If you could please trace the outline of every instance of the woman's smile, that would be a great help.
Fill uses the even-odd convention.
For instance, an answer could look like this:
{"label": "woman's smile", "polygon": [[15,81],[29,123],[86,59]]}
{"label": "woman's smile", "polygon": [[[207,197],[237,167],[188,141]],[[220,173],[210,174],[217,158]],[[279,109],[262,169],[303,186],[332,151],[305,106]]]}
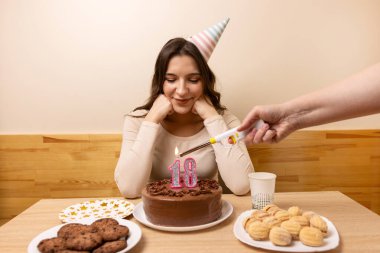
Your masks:
{"label": "woman's smile", "polygon": [[193,100],[192,98],[173,98],[174,101],[179,105],[185,105],[189,102]]}

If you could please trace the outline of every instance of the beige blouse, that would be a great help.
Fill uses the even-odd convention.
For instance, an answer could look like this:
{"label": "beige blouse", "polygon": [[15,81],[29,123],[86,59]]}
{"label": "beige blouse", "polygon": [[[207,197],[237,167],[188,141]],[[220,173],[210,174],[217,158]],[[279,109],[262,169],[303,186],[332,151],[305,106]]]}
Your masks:
{"label": "beige blouse", "polygon": [[248,174],[253,171],[253,166],[246,147],[243,141],[233,145],[226,143],[217,143],[196,151],[184,157],[176,158],[175,153],[175,148],[178,147],[180,153],[194,147],[207,141],[212,137],[239,125],[240,121],[226,109],[223,116],[219,115],[205,120],[204,123],[205,127],[201,131],[194,135],[189,137],[183,137],[175,136],[167,131],[159,124],[151,122],[145,121],[144,117],[140,118],[133,117],[147,114],[145,110],[139,110],[128,115],[125,118],[123,130],[123,139],[120,156],[115,171],[115,181],[122,195],[128,198],[135,198],[141,196],[141,191],[148,181],[162,179],[172,177],[168,167],[174,163],[176,159],[181,160],[181,171],[183,171],[183,162],[188,157],[194,158],[196,165],[196,171],[198,178],[208,178],[217,180],[219,172],[226,185],[234,194],[239,195],[246,194],[249,190]]}

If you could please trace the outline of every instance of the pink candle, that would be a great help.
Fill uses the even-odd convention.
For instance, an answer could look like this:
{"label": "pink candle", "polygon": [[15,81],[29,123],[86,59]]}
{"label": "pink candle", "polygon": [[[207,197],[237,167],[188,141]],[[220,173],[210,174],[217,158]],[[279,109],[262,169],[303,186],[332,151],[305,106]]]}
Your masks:
{"label": "pink candle", "polygon": [[194,159],[192,158],[187,158],[184,163],[185,175],[184,181],[185,185],[189,188],[193,188],[197,186],[197,180],[196,167],[196,163]]}
{"label": "pink candle", "polygon": [[[193,188],[197,186],[196,161],[192,158],[187,158],[184,163],[184,182],[185,186],[189,188]],[[171,165],[170,165],[168,169],[170,170],[171,174],[171,188],[180,188],[184,186],[181,182],[180,166],[180,160],[175,160],[175,162]]]}
{"label": "pink candle", "polygon": [[180,181],[180,160],[175,160],[174,165],[173,163],[170,167],[169,165],[169,169],[171,172],[171,188],[181,188],[182,186],[182,185]]}

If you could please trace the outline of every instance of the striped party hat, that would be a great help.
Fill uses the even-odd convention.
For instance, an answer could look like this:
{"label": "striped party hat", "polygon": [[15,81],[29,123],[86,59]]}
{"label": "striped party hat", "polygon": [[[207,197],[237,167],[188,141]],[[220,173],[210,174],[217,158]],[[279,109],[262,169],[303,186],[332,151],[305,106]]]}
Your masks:
{"label": "striped party hat", "polygon": [[194,35],[189,38],[187,38],[187,40],[193,43],[199,50],[207,62],[210,57],[219,40],[229,21],[229,18],[228,18],[224,20],[195,35]]}

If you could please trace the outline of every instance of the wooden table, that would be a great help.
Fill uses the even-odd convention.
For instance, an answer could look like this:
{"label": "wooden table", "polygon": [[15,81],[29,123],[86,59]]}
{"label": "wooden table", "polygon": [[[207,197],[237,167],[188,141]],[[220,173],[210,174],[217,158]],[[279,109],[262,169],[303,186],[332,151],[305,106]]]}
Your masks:
{"label": "wooden table", "polygon": [[[353,252],[380,252],[380,216],[372,212],[341,193],[335,192],[308,192],[276,193],[274,203],[285,209],[295,204],[305,210],[312,210],[326,217],[334,223],[340,235],[340,244],[338,248],[328,252],[342,252],[346,253]],[[127,218],[136,223],[141,227],[143,235],[141,241],[129,252],[177,252],[186,253],[205,252],[209,253],[214,252],[219,253],[226,252],[230,253],[245,252],[269,252],[245,245],[235,238],[233,234],[233,225],[237,218],[242,212],[251,208],[250,196],[241,197],[227,194],[222,197],[234,206],[234,212],[229,218],[217,226],[197,231],[182,233],[165,232],[151,229],[141,224],[131,216]],[[57,214],[67,206],[84,201],[89,199],[72,198],[74,199],[45,199],[41,200],[7,223],[0,227],[0,252],[26,252],[28,244],[35,236],[49,228],[61,224]],[[141,199],[134,199],[133,203],[138,203]]]}

